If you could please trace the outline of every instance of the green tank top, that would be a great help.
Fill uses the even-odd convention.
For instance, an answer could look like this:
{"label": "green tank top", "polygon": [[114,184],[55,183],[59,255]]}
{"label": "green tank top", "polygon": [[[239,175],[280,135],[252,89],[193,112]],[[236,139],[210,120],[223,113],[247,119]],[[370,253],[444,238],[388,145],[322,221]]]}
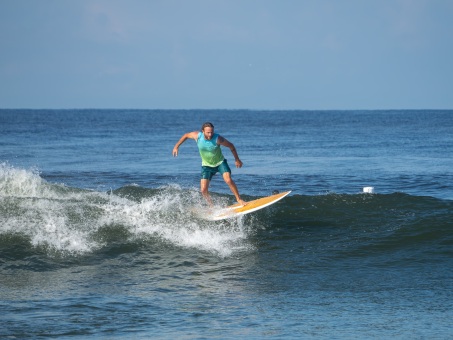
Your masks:
{"label": "green tank top", "polygon": [[202,161],[202,166],[216,167],[222,163],[224,159],[220,146],[217,142],[219,135],[215,133],[211,139],[212,140],[206,140],[203,133],[199,132],[197,140],[197,144]]}

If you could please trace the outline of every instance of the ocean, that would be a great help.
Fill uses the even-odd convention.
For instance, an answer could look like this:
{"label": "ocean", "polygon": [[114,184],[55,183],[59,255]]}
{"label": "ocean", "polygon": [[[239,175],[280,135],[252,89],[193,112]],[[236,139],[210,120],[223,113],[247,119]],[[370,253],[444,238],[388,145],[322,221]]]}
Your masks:
{"label": "ocean", "polygon": [[[386,339],[453,339],[453,111],[427,110],[359,111],[159,110],[1,110],[0,122],[0,338],[13,339],[41,338],[106,339]],[[293,190],[289,196],[270,207],[239,218],[213,222],[201,219],[192,211],[206,205],[199,192],[201,162],[194,140],[184,142],[176,158],[172,156],[173,146],[185,132],[199,130],[204,121],[212,121],[216,131],[234,144],[245,166],[231,171],[243,199],[250,200],[279,191]],[[234,203],[234,197],[219,175],[214,176],[210,188],[216,207]],[[232,167],[235,161],[229,149],[222,150]],[[374,187],[373,193],[364,192],[365,187]]]}

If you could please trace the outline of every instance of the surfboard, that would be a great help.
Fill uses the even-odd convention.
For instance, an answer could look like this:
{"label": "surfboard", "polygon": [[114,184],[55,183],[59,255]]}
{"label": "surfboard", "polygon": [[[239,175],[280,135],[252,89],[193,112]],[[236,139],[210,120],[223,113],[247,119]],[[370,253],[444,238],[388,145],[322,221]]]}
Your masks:
{"label": "surfboard", "polygon": [[287,196],[291,191],[284,192],[265,197],[250,201],[244,206],[239,205],[239,203],[232,205],[220,210],[214,211],[210,213],[203,215],[206,219],[214,221],[226,219],[236,217],[247,214],[251,213],[264,208],[277,202]]}

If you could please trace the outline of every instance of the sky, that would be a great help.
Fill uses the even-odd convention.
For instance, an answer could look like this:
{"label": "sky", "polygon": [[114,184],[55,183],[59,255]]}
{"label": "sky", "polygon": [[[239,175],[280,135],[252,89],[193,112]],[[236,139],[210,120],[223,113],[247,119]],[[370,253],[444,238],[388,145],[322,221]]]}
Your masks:
{"label": "sky", "polygon": [[85,108],[308,110],[453,109],[453,0],[173,0],[0,0],[0,108],[62,109]]}

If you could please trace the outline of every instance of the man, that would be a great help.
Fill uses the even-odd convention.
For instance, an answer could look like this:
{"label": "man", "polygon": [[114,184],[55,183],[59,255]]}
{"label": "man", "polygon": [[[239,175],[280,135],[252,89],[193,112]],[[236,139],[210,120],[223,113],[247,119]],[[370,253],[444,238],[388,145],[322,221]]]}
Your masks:
{"label": "man", "polygon": [[246,202],[241,199],[236,185],[231,176],[231,171],[226,160],[223,155],[220,146],[228,147],[231,151],[235,159],[235,164],[237,168],[241,168],[243,164],[239,157],[233,144],[218,134],[214,133],[214,124],[207,122],[202,125],[201,132],[195,131],[184,134],[174,147],[172,156],[177,157],[179,146],[188,139],[194,139],[196,142],[202,159],[201,188],[201,192],[209,204],[212,205],[212,201],[208,191],[210,182],[213,176],[218,172],[222,173],[223,178],[235,196],[238,203],[242,205],[246,205]]}

